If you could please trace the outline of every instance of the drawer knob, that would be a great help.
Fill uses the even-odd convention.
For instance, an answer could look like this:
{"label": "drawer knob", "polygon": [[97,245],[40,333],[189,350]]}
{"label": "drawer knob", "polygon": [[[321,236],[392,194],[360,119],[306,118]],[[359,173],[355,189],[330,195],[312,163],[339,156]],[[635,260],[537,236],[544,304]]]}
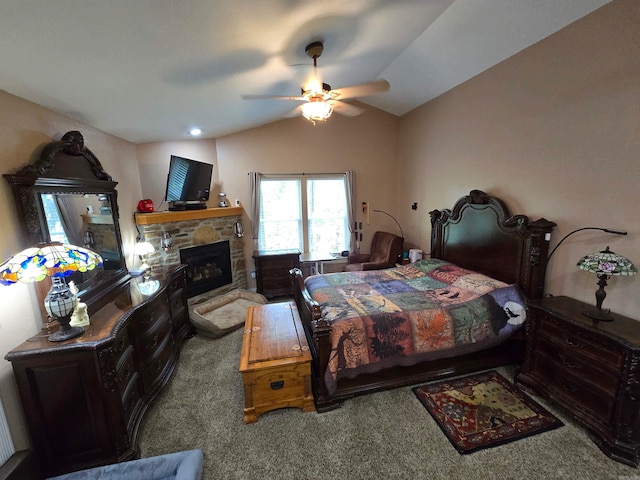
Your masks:
{"label": "drawer knob", "polygon": [[281,381],[275,381],[270,383],[270,388],[273,390],[278,390],[283,388],[285,383],[284,380],[279,380]]}
{"label": "drawer knob", "polygon": [[561,381],[558,382],[561,387],[565,390],[573,394],[575,394],[578,390],[576,387],[561,380]]}
{"label": "drawer knob", "polygon": [[155,334],[152,339],[150,343],[148,343],[146,348],[149,350],[153,349],[157,346],[158,342],[158,334]]}
{"label": "drawer knob", "polygon": [[569,337],[566,337],[565,335],[565,340],[566,344],[572,347],[577,348],[583,348],[584,346],[583,344],[574,340]]}
{"label": "drawer knob", "polygon": [[559,354],[559,357],[566,366],[573,369],[579,369],[583,368],[583,365],[576,363],[572,362],[572,361],[561,354]]}

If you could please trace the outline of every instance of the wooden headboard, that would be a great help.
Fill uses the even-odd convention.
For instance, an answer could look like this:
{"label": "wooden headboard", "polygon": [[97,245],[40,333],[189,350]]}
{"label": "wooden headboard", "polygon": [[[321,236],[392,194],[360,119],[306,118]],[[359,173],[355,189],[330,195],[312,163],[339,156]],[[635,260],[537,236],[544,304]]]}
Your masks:
{"label": "wooden headboard", "polygon": [[507,283],[514,283],[519,285],[524,293],[531,299],[541,298],[544,291],[544,283],[550,235],[556,224],[543,218],[530,222],[526,215],[510,215],[508,208],[500,199],[491,196],[480,190],[472,190],[470,194],[459,199],[451,209],[430,211],[432,229],[431,238],[431,257],[448,261],[465,268],[482,273]]}

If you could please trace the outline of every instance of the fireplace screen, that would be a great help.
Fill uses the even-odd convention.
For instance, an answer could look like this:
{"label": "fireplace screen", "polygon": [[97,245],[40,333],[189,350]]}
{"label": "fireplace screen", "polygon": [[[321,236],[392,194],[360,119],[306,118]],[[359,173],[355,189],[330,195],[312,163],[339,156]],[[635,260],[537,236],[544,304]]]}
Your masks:
{"label": "fireplace screen", "polygon": [[181,263],[187,265],[187,296],[191,297],[228,284],[232,283],[232,273],[229,240],[199,246],[181,249],[180,254]]}

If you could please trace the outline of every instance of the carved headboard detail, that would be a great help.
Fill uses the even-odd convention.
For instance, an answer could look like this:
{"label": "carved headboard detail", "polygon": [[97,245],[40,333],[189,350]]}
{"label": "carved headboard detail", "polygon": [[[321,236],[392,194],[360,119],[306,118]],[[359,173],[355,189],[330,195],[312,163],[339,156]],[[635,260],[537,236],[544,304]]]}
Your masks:
{"label": "carved headboard detail", "polygon": [[480,190],[472,190],[470,194],[459,199],[451,209],[435,210],[430,212],[432,229],[431,238],[431,256],[454,263],[468,269],[477,271],[507,283],[517,283],[529,298],[539,298],[543,295],[548,247],[551,233],[556,224],[543,218],[531,222],[526,215],[511,215],[503,201]]}

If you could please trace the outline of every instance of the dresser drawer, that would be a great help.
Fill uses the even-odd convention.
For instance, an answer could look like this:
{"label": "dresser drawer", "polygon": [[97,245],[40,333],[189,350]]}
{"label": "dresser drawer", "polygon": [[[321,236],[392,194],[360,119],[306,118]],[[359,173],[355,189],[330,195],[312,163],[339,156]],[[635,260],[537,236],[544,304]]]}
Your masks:
{"label": "dresser drawer", "polygon": [[151,302],[143,307],[136,313],[131,323],[131,335],[134,340],[145,334],[145,332],[156,328],[158,323],[167,322],[167,320],[170,316],[170,309],[167,295],[164,292]]}
{"label": "dresser drawer", "polygon": [[168,315],[164,314],[161,321],[156,322],[151,328],[138,338],[134,339],[134,343],[141,369],[144,368],[153,358],[156,352],[165,340],[167,336],[171,336],[171,323]]}
{"label": "dresser drawer", "polygon": [[134,372],[122,396],[122,403],[125,423],[129,431],[133,427],[129,424],[135,411],[142,400],[142,397],[139,385],[140,378],[137,372]]}
{"label": "dresser drawer", "polygon": [[184,299],[182,290],[178,290],[169,296],[169,302],[170,306],[171,316],[175,321],[178,324],[184,323],[185,317],[187,311],[185,307]]}
{"label": "dresser drawer", "polygon": [[162,341],[149,361],[142,371],[142,379],[144,388],[147,392],[151,390],[161,376],[165,368],[170,361],[176,354],[175,341],[172,335],[169,333]]}
{"label": "dresser drawer", "polygon": [[124,392],[132,378],[136,372],[133,353],[135,349],[131,346],[129,346],[116,365],[116,374],[118,383],[119,391]]}
{"label": "dresser drawer", "polygon": [[299,261],[297,257],[272,257],[274,258],[263,259],[257,262],[259,266],[264,272],[281,271],[287,271],[292,268],[299,266]]}
{"label": "dresser drawer", "polygon": [[185,303],[184,290],[186,283],[186,276],[183,271],[182,275],[177,276],[172,279],[168,287],[167,292],[172,318],[180,319],[185,314]]}
{"label": "dresser drawer", "polygon": [[125,329],[120,330],[116,336],[112,348],[113,348],[114,362],[116,365],[120,363],[122,355],[127,349],[131,344],[128,329],[124,328]]}
{"label": "dresser drawer", "polygon": [[590,361],[597,364],[604,369],[607,369],[616,375],[620,375],[625,361],[625,351],[613,342],[607,342],[606,338],[602,336],[597,337],[589,335],[588,333],[570,325],[565,323],[560,323],[546,315],[541,315],[540,330],[540,335],[547,338],[551,338],[564,346],[575,354],[583,357],[585,361]]}
{"label": "dresser drawer", "polygon": [[542,354],[546,356],[556,367],[567,371],[573,375],[584,379],[597,385],[605,391],[612,392],[616,392],[620,383],[620,372],[617,371],[613,372],[600,362],[588,355],[579,347],[575,347],[576,343],[571,339],[571,345],[552,337],[542,334],[536,340],[535,348],[538,355]]}
{"label": "dresser drawer", "polygon": [[591,423],[605,426],[611,422],[615,411],[616,399],[611,394],[594,387],[592,383],[567,371],[544,355],[536,353],[532,360],[532,369],[529,375],[537,378],[554,397],[563,404],[572,406],[572,411],[580,411],[582,418],[588,417]]}

